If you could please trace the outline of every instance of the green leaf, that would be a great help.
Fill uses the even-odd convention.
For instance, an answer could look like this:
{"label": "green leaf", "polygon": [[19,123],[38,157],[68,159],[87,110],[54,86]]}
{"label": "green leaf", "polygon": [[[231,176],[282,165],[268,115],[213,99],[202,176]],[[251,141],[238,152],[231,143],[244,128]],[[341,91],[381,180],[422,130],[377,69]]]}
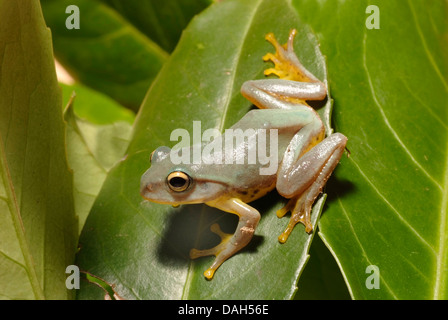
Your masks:
{"label": "green leaf", "polygon": [[166,0],[162,1],[158,0],[101,0],[118,12],[149,38],[156,43],[162,48],[168,52],[172,52],[178,41],[182,32],[194,15],[200,12],[208,6],[212,1],[210,0]]}
{"label": "green leaf", "polygon": [[[252,0],[248,1],[227,1],[214,4],[194,19],[184,32],[180,42],[149,91],[138,117],[126,159],[110,172],[86,222],[80,241],[82,247],[76,260],[80,267],[110,284],[120,296],[129,299],[288,299],[294,295],[298,278],[308,257],[308,250],[313,236],[305,233],[302,225],[297,226],[286,244],[280,245],[277,238],[287,225],[287,219],[278,219],[275,213],[285,202],[274,192],[253,204],[262,214],[262,218],[250,245],[222,265],[211,282],[204,279],[203,272],[212,262],[213,257],[191,261],[187,255],[192,247],[206,248],[215,245],[217,240],[209,230],[211,224],[217,222],[226,232],[234,232],[237,217],[203,205],[186,205],[176,209],[144,201],[139,194],[139,179],[149,165],[149,155],[157,146],[170,144],[170,133],[177,127],[191,129],[193,120],[201,120],[202,129],[217,128],[222,131],[236,122],[251,108],[251,104],[240,95],[240,87],[244,81],[263,77],[263,70],[271,65],[263,62],[261,58],[266,52],[273,52],[272,46],[264,40],[265,33],[274,32],[278,39],[285,43],[291,27],[300,30],[295,42],[296,49],[304,64],[321,79],[325,80],[325,64],[312,33],[299,20],[287,1]],[[317,219],[325,197],[321,197],[313,212],[313,224]],[[78,298],[93,296],[88,286],[81,288]],[[330,102],[320,111],[329,115]]]}
{"label": "green leaf", "polygon": [[74,191],[75,207],[79,222],[79,230],[82,230],[84,223],[108,173],[113,166],[123,157],[129,142],[131,131],[131,126],[128,122],[120,121],[105,125],[98,125],[81,119],[76,116],[73,109],[73,101],[70,101],[64,115],[67,122],[66,139],[67,137],[67,153],[69,165],[73,171],[74,179]]}
{"label": "green leaf", "polygon": [[[168,54],[115,11],[98,0],[41,0],[46,21],[53,33],[55,54],[58,59],[74,78],[91,87],[110,96],[122,104],[134,110],[138,109],[146,91],[168,56]],[[79,9],[80,29],[67,29],[66,21],[71,14],[66,13],[66,8],[71,5],[76,5]]]}
{"label": "green leaf", "polygon": [[123,107],[115,101],[107,96],[78,83],[70,85],[60,83],[63,95],[63,105],[67,106],[74,92],[76,96],[76,102],[73,107],[74,114],[82,119],[92,123],[102,125],[111,124],[115,122],[122,121],[132,124],[135,118],[135,114],[130,110]]}
{"label": "green leaf", "polygon": [[[347,300],[351,299],[349,292],[336,262],[332,255],[323,242],[319,237],[314,237],[309,253],[310,258],[302,274],[298,283],[298,290],[294,297],[295,300]],[[325,205],[323,211],[325,213]]]}
{"label": "green leaf", "polygon": [[22,0],[18,1],[0,0],[0,187],[0,299],[64,299],[72,296],[65,287],[66,267],[74,262],[77,236],[77,225],[73,207],[72,178],[67,166],[64,143],[64,127],[61,104],[62,100],[56,77],[50,32],[45,25],[38,1]]}
{"label": "green leaf", "polygon": [[[327,190],[329,194],[328,208],[323,215],[319,225],[321,236],[337,260],[353,298],[360,299],[448,299],[448,293],[448,150],[447,103],[448,99],[447,70],[447,1],[399,1],[326,1],[302,0],[294,2],[300,15],[318,33],[322,51],[327,57],[330,83],[335,104],[334,120],[337,130],[348,136],[351,156],[342,160],[334,178],[329,182]],[[380,11],[380,29],[366,29],[365,24],[368,15],[365,8],[374,3]],[[371,273],[365,273],[369,264],[379,267],[379,289],[368,289],[366,283]]]}

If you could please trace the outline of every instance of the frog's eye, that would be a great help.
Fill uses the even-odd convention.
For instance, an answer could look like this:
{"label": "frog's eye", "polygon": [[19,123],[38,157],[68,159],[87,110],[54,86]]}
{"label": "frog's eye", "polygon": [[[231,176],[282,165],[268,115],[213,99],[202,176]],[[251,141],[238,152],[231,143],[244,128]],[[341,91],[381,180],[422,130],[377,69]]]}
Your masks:
{"label": "frog's eye", "polygon": [[167,178],[167,182],[170,189],[176,192],[180,192],[184,191],[190,186],[191,180],[190,175],[189,177],[186,173],[179,171],[175,171],[171,173],[170,173]]}

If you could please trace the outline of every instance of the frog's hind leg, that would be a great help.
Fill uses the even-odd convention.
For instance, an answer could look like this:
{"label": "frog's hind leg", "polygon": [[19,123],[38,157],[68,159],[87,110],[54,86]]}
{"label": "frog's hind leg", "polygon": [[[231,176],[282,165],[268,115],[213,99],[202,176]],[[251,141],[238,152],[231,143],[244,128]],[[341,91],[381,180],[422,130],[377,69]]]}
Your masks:
{"label": "frog's hind leg", "polygon": [[338,163],[344,151],[347,140],[345,136],[339,133],[335,133],[322,141],[301,157],[297,159],[294,165],[290,166],[290,169],[282,170],[283,174],[278,176],[277,181],[277,189],[282,196],[290,199],[284,209],[280,209],[280,214],[287,213],[284,211],[291,211],[291,216],[290,221],[286,229],[278,238],[281,243],[285,242],[296,224],[300,222],[305,225],[305,232],[310,233],[313,228],[311,221],[311,208],[315,200]]}

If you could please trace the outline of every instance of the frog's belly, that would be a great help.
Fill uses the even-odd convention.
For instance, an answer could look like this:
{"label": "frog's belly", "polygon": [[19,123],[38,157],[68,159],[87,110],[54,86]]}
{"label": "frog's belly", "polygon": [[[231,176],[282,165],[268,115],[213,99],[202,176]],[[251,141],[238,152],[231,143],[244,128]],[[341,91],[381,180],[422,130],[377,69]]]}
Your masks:
{"label": "frog's belly", "polygon": [[244,202],[248,203],[258,199],[264,196],[275,188],[276,184],[276,175],[270,175],[272,176],[267,176],[263,179],[259,180],[258,183],[245,186],[240,186],[237,188],[232,188],[229,193],[233,197],[238,198]]}

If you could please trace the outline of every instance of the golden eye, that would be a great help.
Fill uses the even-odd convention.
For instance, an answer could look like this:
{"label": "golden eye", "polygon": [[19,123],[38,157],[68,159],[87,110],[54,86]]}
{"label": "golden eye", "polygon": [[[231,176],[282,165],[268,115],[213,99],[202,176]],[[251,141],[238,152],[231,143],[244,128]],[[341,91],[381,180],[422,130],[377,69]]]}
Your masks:
{"label": "golden eye", "polygon": [[191,178],[185,173],[180,171],[173,171],[175,172],[170,173],[167,178],[167,182],[170,189],[176,192],[180,192],[184,191],[189,187],[191,182]]}

